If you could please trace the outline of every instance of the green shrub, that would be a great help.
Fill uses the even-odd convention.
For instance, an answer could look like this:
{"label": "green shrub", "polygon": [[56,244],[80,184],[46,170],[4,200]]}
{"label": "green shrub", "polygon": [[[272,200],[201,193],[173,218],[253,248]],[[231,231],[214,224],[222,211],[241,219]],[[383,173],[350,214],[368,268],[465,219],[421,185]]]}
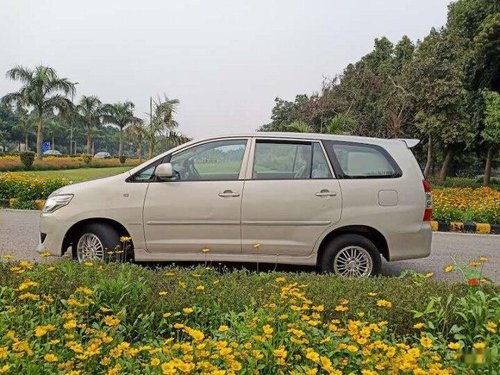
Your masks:
{"label": "green shrub", "polygon": [[[440,369],[437,373],[490,373],[499,366],[497,325],[499,314],[498,287],[487,285],[471,288],[464,285],[433,282],[423,278],[417,280],[392,278],[348,279],[329,275],[237,272],[223,273],[201,267],[193,269],[150,269],[136,265],[89,263],[82,265],[67,261],[34,265],[27,262],[5,263],[0,262],[0,348],[4,347],[4,363],[8,364],[12,373],[59,373],[63,365],[66,372],[76,368],[84,373],[104,373],[113,370],[129,373],[175,373],[205,369],[211,373],[217,369],[233,368],[234,372],[270,374],[295,371],[299,373],[333,373],[333,367],[347,373],[406,373],[420,374],[433,373],[430,369]],[[471,341],[452,336],[453,342],[448,342],[449,335],[438,334],[444,321],[450,327],[463,323],[464,317],[471,323],[459,332],[467,332]],[[430,312],[429,303],[435,299],[447,302],[445,314]],[[488,311],[480,320],[473,311],[475,304]],[[414,311],[428,311],[420,315]],[[472,362],[462,361],[467,356]]]}
{"label": "green shrub", "polygon": [[35,153],[31,151],[25,151],[20,153],[20,159],[25,169],[30,169],[32,166],[34,161],[35,155]]}
{"label": "green shrub", "polygon": [[127,158],[125,157],[127,156],[123,156],[123,155],[119,157],[119,160],[121,164],[124,164],[125,163]]}
{"label": "green shrub", "polygon": [[4,199],[17,198],[26,205],[26,202],[32,202],[38,199],[45,199],[54,191],[64,186],[69,184],[69,180],[62,178],[43,178],[19,175],[14,173],[4,173],[0,175],[0,199]]}
{"label": "green shrub", "polygon": [[83,160],[86,165],[90,164],[90,163],[92,160],[92,155],[90,154],[82,154],[81,156]]}

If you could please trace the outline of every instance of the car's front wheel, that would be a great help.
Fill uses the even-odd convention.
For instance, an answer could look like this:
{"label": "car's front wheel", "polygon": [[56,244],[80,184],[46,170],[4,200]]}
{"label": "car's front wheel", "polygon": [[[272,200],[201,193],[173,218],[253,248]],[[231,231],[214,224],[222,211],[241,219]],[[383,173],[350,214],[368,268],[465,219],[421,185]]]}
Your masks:
{"label": "car's front wheel", "polygon": [[344,234],[332,240],[327,246],[323,254],[320,265],[322,272],[330,272],[341,276],[354,277],[366,277],[379,275],[381,267],[381,260],[380,253],[372,242],[365,237],[357,234]]}
{"label": "car's front wheel", "polygon": [[80,230],[75,237],[73,245],[73,258],[81,262],[106,261],[110,251],[114,251],[115,248],[120,245],[120,237],[118,232],[110,225],[103,223],[93,223],[87,225]]}

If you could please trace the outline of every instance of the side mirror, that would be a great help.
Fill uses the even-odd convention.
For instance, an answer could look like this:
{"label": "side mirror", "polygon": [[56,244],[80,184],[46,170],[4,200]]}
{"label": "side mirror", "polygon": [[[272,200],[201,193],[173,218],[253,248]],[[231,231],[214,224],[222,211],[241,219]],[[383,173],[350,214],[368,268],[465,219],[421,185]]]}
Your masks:
{"label": "side mirror", "polygon": [[160,180],[166,180],[170,179],[173,175],[173,169],[171,164],[169,163],[162,163],[164,164],[160,164],[156,167],[155,174]]}

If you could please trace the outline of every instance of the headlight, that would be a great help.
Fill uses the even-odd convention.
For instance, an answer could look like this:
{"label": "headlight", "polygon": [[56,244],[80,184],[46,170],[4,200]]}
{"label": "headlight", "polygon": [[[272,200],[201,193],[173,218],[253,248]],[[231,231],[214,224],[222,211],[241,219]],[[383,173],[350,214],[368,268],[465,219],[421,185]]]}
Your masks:
{"label": "headlight", "polygon": [[53,212],[60,208],[69,204],[73,197],[73,194],[61,194],[63,195],[58,195],[50,196],[47,200],[43,209],[42,212],[49,213]]}

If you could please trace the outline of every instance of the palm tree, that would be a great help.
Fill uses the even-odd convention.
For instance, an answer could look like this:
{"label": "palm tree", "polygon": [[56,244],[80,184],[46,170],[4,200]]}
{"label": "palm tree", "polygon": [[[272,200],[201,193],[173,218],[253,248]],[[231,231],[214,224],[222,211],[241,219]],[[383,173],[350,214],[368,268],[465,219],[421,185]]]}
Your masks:
{"label": "palm tree", "polygon": [[143,148],[143,141],[146,134],[146,128],[141,124],[135,124],[128,126],[125,130],[126,137],[137,145],[137,152],[139,160],[139,162],[142,162]]}
{"label": "palm tree", "polygon": [[19,91],[5,95],[2,100],[7,104],[20,103],[24,106],[32,107],[36,116],[37,126],[37,159],[42,160],[42,150],[43,136],[44,116],[56,110],[62,110],[69,105],[70,101],[65,96],[75,94],[75,84],[64,78],[59,78],[55,70],[46,66],[37,66],[34,70],[21,66],[17,66],[6,72],[7,78],[15,81],[19,81],[23,84]]}
{"label": "palm tree", "polygon": [[295,121],[293,122],[287,126],[287,130],[292,132],[305,133],[312,133],[313,131],[310,125],[307,124],[299,121]]}
{"label": "palm tree", "polygon": [[177,106],[181,102],[177,99],[169,99],[165,94],[163,100],[159,97],[156,101],[152,100],[152,113],[150,113],[150,122],[146,129],[146,136],[149,148],[149,158],[152,158],[155,151],[156,146],[162,137],[164,137],[173,139],[174,134],[173,130],[178,127],[178,123],[175,121],[174,116]]}
{"label": "palm tree", "polygon": [[119,157],[121,157],[123,152],[123,129],[129,125],[138,124],[142,123],[142,120],[134,116],[133,111],[135,107],[133,103],[128,101],[122,103],[108,104],[104,106],[103,111],[103,118],[104,122],[110,123],[116,125],[120,128],[119,141]]}
{"label": "palm tree", "polygon": [[82,96],[79,103],[76,108],[76,109],[82,120],[86,129],[87,137],[87,153],[90,154],[92,153],[92,130],[99,125],[104,114],[103,105],[99,98],[96,96]]}

